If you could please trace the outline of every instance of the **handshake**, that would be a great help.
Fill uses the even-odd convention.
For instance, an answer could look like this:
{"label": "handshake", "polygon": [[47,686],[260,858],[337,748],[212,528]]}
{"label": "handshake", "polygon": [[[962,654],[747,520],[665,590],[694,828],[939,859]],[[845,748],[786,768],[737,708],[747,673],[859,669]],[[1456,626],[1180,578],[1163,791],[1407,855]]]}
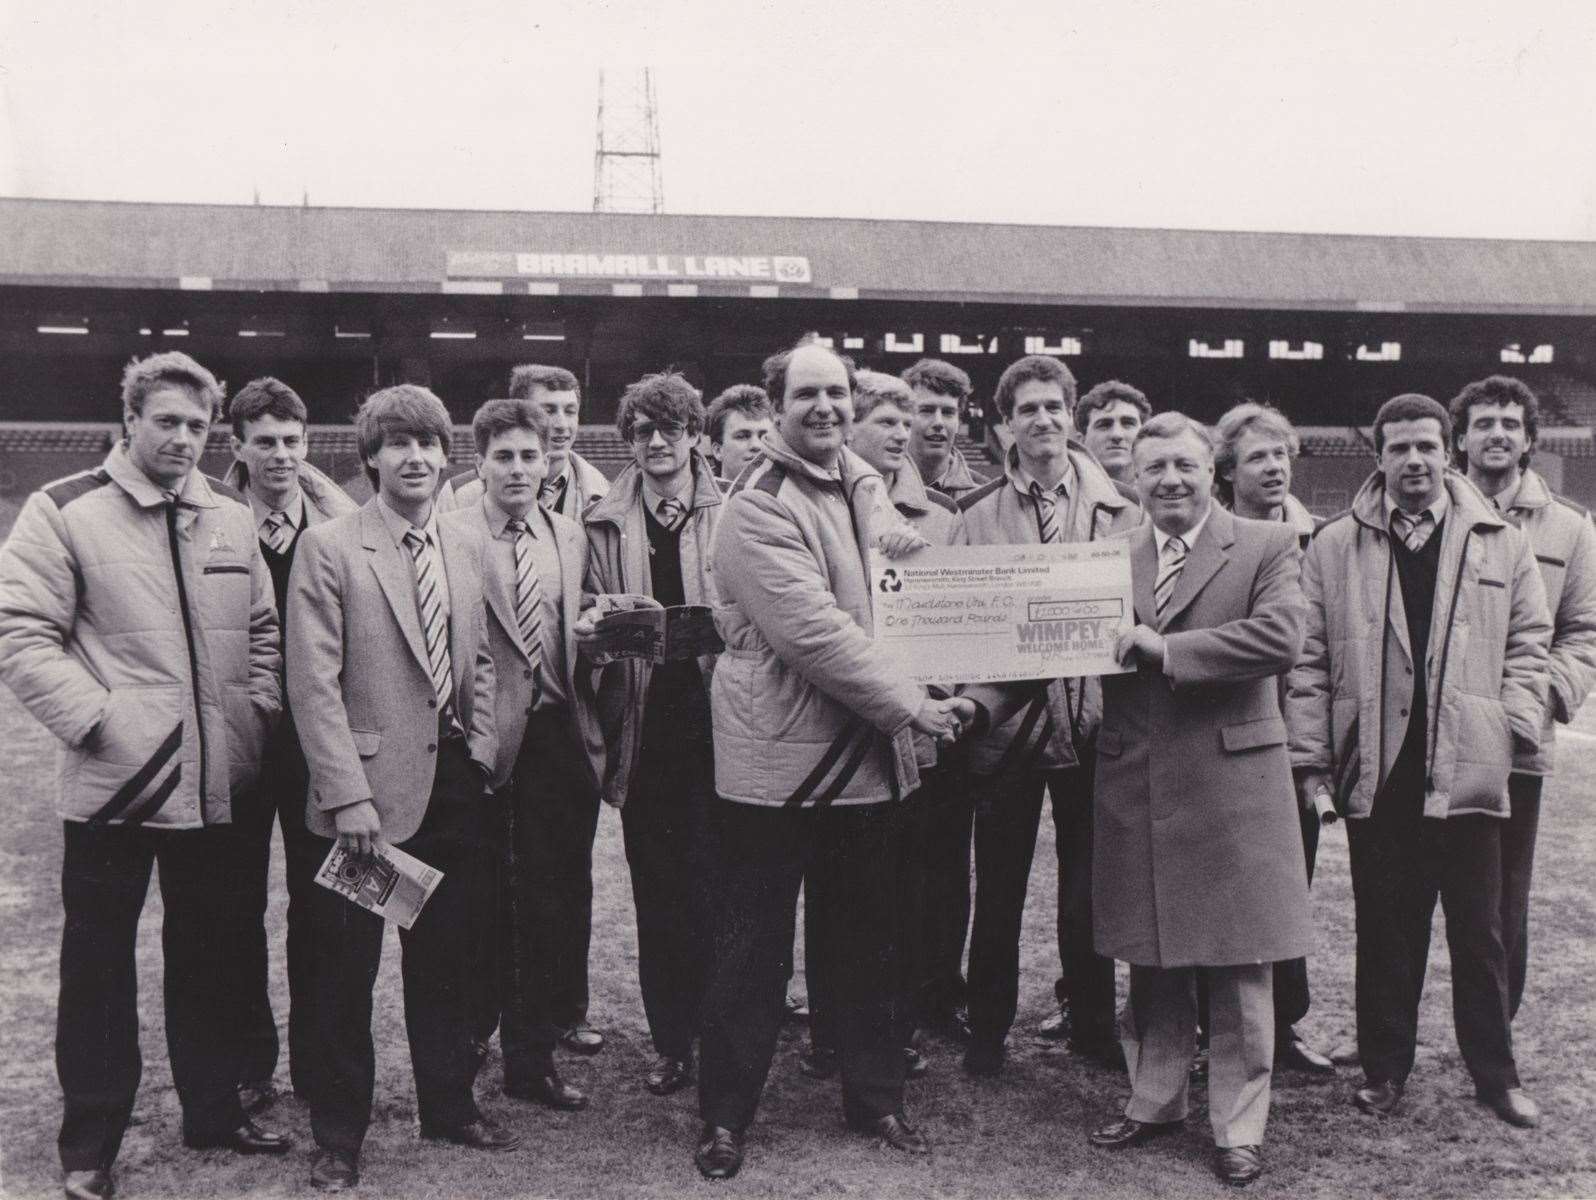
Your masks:
{"label": "handshake", "polygon": [[973,726],[977,717],[978,708],[975,701],[966,697],[957,696],[944,699],[926,698],[911,723],[914,729],[935,739],[938,745],[951,745]]}

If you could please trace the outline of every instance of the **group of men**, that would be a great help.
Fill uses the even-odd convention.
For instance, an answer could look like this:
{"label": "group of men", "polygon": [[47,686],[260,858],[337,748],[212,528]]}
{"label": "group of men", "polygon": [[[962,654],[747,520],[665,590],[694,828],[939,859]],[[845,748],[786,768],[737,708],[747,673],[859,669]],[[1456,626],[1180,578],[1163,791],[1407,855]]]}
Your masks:
{"label": "group of men", "polygon": [[[1319,525],[1289,492],[1297,435],[1275,409],[1243,403],[1210,430],[1116,380],[1085,393],[1061,360],[1028,355],[1005,370],[991,401],[1012,439],[998,476],[980,479],[956,447],[972,385],[956,366],[926,359],[897,377],[866,370],[807,338],[708,406],[681,374],[645,375],[622,395],[616,424],[633,460],[610,482],[574,450],[582,394],[569,371],[526,365],[473,416],[474,468],[447,479],[453,424],[440,399],[415,384],[381,389],[359,408],[355,434],[373,498],[359,506],[308,462],[306,405],[277,379],[251,381],[229,405],[234,465],[223,483],[198,470],[223,386],[185,354],[133,361],[121,386],[125,435],[102,465],[35,492],[0,552],[0,678],[61,742],[65,909],[56,1054],[65,1107],[59,1143],[69,1197],[106,1197],[139,1079],[134,938],[152,863],[162,882],[168,1043],[187,1145],[282,1154],[291,1141],[256,1121],[270,1102],[279,1043],[266,985],[267,858],[275,819],[286,853],[290,1083],[310,1107],[316,1188],[356,1187],[375,1082],[371,1024],[383,922],[314,880],[334,843],[358,859],[391,844],[442,871],[441,883],[401,942],[404,1010],[422,1135],[490,1152],[515,1149],[520,1137],[479,1108],[474,1084],[497,1029],[507,1096],[574,1111],[588,1099],[559,1076],[554,1051],[600,1052],[587,1012],[593,845],[601,802],[618,807],[636,905],[641,996],[656,1056],[642,1083],[665,1096],[697,1079],[702,1124],[693,1159],[707,1179],[737,1174],[788,1003],[798,896],[805,895],[810,1075],[839,1075],[846,1124],[905,1154],[929,1149],[903,1106],[920,1030],[957,1035],[970,1074],[999,1075],[1018,1005],[1021,914],[1045,795],[1058,849],[1056,1010],[1039,1032],[1131,1077],[1125,1114],[1089,1134],[1100,1148],[1136,1146],[1184,1121],[1192,1077],[1205,1070],[1218,1176],[1235,1185],[1258,1177],[1274,1067],[1334,1071],[1294,1028],[1308,1010],[1309,884],[1323,811],[1347,817],[1357,923],[1357,1106],[1388,1116],[1407,1086],[1435,899],[1447,916],[1458,1041],[1481,1100],[1512,1125],[1536,1124],[1511,1054],[1511,1021],[1524,991],[1529,876],[1554,723],[1571,720],[1596,676],[1596,531],[1529,466],[1540,412],[1533,392],[1505,376],[1470,384],[1447,407],[1417,394],[1392,398],[1373,423],[1377,465],[1348,511]],[[1136,613],[1115,651],[1127,674],[972,687],[913,683],[874,642],[869,560],[933,546],[1072,543],[1127,540]],[[693,659],[594,661],[600,596],[712,607],[722,649]],[[1129,1002],[1116,1012],[1115,960],[1130,964]]]}

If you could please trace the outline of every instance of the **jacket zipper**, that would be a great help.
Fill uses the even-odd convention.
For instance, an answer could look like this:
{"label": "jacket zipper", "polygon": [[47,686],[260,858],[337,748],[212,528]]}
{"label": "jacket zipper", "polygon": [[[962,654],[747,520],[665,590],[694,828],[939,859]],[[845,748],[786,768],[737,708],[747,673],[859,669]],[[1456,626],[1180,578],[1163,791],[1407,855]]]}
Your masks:
{"label": "jacket zipper", "polygon": [[207,749],[201,700],[197,654],[186,586],[184,578],[177,527],[177,501],[167,501],[167,523],[168,537],[188,653],[198,741],[199,774],[198,787],[198,807],[201,825],[205,825],[205,807],[207,776]]}
{"label": "jacket zipper", "polygon": [[1465,532],[1458,563],[1448,615],[1436,685],[1435,720],[1430,735],[1429,755],[1427,761],[1426,792],[1434,791],[1433,770],[1432,766],[1438,740],[1440,712],[1439,705],[1448,658],[1452,629],[1461,588],[1462,575],[1466,562],[1467,548],[1475,528],[1471,525]]}

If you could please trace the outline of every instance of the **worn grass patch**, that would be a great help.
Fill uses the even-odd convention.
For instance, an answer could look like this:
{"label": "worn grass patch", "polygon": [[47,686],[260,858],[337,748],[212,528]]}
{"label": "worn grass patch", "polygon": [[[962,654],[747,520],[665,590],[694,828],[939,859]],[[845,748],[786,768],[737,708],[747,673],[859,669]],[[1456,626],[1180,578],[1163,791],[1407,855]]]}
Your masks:
{"label": "worn grass patch", "polygon": [[[973,1081],[959,1070],[957,1048],[930,1042],[931,1073],[909,1087],[911,1108],[936,1145],[929,1161],[907,1162],[844,1131],[836,1085],[812,1083],[796,1071],[799,1036],[785,1034],[740,1178],[715,1188],[700,1181],[689,1160],[696,1124],[694,1092],[657,1100],[641,1087],[650,1048],[637,991],[635,933],[618,820],[606,810],[597,845],[592,1017],[611,1042],[597,1059],[563,1058],[562,1070],[594,1098],[584,1114],[556,1114],[498,1096],[496,1061],[484,1071],[484,1107],[526,1135],[519,1152],[492,1157],[419,1142],[399,998],[397,940],[390,935],[379,982],[377,1111],[365,1153],[363,1192],[386,1197],[676,1197],[684,1194],[774,1197],[1152,1197],[1173,1200],[1223,1191],[1209,1173],[1207,1126],[1200,1109],[1186,1132],[1138,1151],[1103,1153],[1086,1146],[1085,1131],[1118,1111],[1127,1091],[1122,1077],[1084,1067],[1031,1033],[1048,1010],[1056,964],[1053,938],[1054,876],[1050,821],[1044,820],[1026,916],[1021,1009],[1007,1071],[998,1081]],[[1419,1062],[1402,1116],[1380,1123],[1350,1107],[1355,1070],[1326,1085],[1278,1079],[1263,1179],[1250,1190],[1255,1197],[1596,1196],[1595,1036],[1591,1023],[1596,827],[1589,818],[1596,781],[1596,714],[1588,710],[1560,742],[1562,767],[1543,808],[1534,903],[1529,994],[1516,1029],[1521,1072],[1546,1113],[1540,1131],[1514,1132],[1475,1104],[1451,1034],[1449,970],[1439,921],[1423,1016]],[[56,749],[52,740],[0,691],[0,769],[6,813],[0,845],[0,1192],[15,1197],[59,1195],[55,1137],[61,1109],[52,1059],[60,906],[60,826],[53,814]],[[283,1162],[184,1151],[162,1032],[158,890],[153,888],[139,932],[144,1082],[116,1175],[124,1197],[306,1194],[310,1139],[304,1106],[280,1101],[270,1120],[296,1134],[301,1145]],[[1351,1035],[1352,917],[1344,834],[1324,838],[1314,899],[1319,946],[1311,965],[1315,1004],[1303,1030],[1325,1050]],[[280,941],[274,944],[273,985],[280,1025],[287,1014]],[[279,884],[270,920],[280,940],[283,901]]]}

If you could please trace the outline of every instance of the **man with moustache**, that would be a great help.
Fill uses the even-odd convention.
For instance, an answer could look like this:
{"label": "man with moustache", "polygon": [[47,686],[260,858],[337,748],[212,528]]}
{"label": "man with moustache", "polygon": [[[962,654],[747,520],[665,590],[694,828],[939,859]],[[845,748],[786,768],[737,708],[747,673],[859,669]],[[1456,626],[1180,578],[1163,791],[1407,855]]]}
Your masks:
{"label": "man with moustache", "polygon": [[758,457],[767,435],[773,427],[773,409],[763,389],[751,384],[735,384],[724,391],[709,405],[701,440],[707,447],[707,457],[715,468],[717,477],[727,484],[734,482],[748,462]]}
{"label": "man with moustache", "polygon": [[495,666],[498,755],[493,767],[489,806],[501,852],[485,869],[471,936],[481,989],[475,1032],[479,1062],[495,1023],[500,1029],[506,1095],[567,1111],[586,1107],[587,1096],[561,1079],[552,1053],[560,1032],[552,1013],[561,955],[586,951],[568,936],[576,914],[591,902],[580,890],[592,872],[584,853],[593,836],[587,824],[602,767],[603,750],[588,673],[578,665],[575,625],[587,573],[588,547],[579,525],[539,506],[537,496],[545,475],[548,417],[528,399],[494,399],[479,407],[471,425],[483,495],[475,505],[440,515],[439,527],[445,538],[474,539],[482,556],[489,650]]}
{"label": "man with moustache", "polygon": [[1519,379],[1497,375],[1470,383],[1450,403],[1457,463],[1500,512],[1525,535],[1538,565],[1553,622],[1547,698],[1539,748],[1533,753],[1518,747],[1508,785],[1510,812],[1502,830],[1502,935],[1508,975],[1508,1015],[1513,1020],[1522,1002],[1527,968],[1528,903],[1542,790],[1552,770],[1556,723],[1569,723],[1584,701],[1596,676],[1596,538],[1587,511],[1551,491],[1545,479],[1529,465],[1537,439],[1539,408],[1537,395]]}
{"label": "man with moustache", "polygon": [[962,411],[973,390],[968,374],[955,366],[942,360],[922,359],[903,372],[901,377],[910,387],[913,399],[912,420],[909,454],[922,480],[932,489],[955,501],[987,480],[971,470],[956,442]]}
{"label": "man with moustache", "polygon": [[1132,446],[1137,432],[1151,414],[1151,405],[1144,393],[1132,386],[1117,380],[1097,384],[1081,398],[1074,412],[1075,425],[1088,451],[1125,493],[1134,498],[1134,473]]}
{"label": "man with moustache", "polygon": [[1362,1111],[1387,1117],[1399,1106],[1414,1062],[1417,1023],[1436,899],[1446,913],[1457,1040],[1480,1100],[1510,1125],[1537,1125],[1539,1110],[1521,1086],[1512,1049],[1507,965],[1502,936],[1502,837],[1510,815],[1509,777],[1514,763],[1538,747],[1545,715],[1551,622],[1531,545],[1466,478],[1446,469],[1453,436],[1448,411],[1430,397],[1405,393],[1382,404],[1372,427],[1378,465],[1346,511],[1317,532],[1303,561],[1309,620],[1302,655],[1291,675],[1287,709],[1301,794],[1331,798],[1346,817],[1356,921],[1356,1004],[1358,1055],[1367,1080],[1354,1099]]}
{"label": "man with moustache", "polygon": [[716,620],[726,646],[714,673],[711,698],[718,800],[711,810],[719,893],[715,964],[703,1012],[699,1139],[694,1161],[706,1179],[728,1178],[741,1169],[745,1131],[753,1118],[776,1045],[800,881],[832,940],[825,955],[837,985],[835,1012],[846,1122],[900,1152],[925,1154],[929,1145],[902,1113],[904,1064],[896,1022],[897,862],[899,801],[920,785],[912,731],[951,740],[975,709],[964,700],[933,700],[891,665],[872,642],[872,603],[866,554],[891,515],[880,476],[844,445],[853,416],[853,367],[833,351],[811,340],[765,361],[764,386],[777,405],[777,423],[762,460],[743,472],[727,501],[714,541]]}
{"label": "man with moustache", "polygon": [[[374,495],[358,512],[312,527],[302,535],[289,585],[287,683],[294,711],[317,717],[298,726],[311,780],[306,825],[358,859],[391,843],[443,875],[411,929],[400,931],[405,1016],[422,1136],[488,1152],[514,1149],[520,1138],[481,1113],[471,1089],[478,1063],[471,1049],[470,928],[494,836],[483,795],[497,761],[495,672],[487,637],[479,546],[440,537],[434,503],[452,432],[448,411],[432,392],[408,383],[379,391],[356,414],[356,436]],[[384,937],[384,921],[332,889],[316,887],[312,902],[317,1071],[309,1103],[316,1146],[309,1183],[319,1190],[342,1191],[358,1186],[361,1151],[371,1117],[374,1082],[372,999]]]}
{"label": "man with moustache", "polygon": [[[1101,709],[1101,688],[1093,677],[1054,680],[1023,709],[969,744],[971,788],[977,798],[974,819],[975,897],[969,964],[968,1007],[971,1038],[963,1068],[974,1075],[997,1075],[1004,1067],[1006,1038],[1017,1011],[1021,924],[1044,793],[1051,797],[1058,860],[1057,929],[1061,976],[1054,985],[1062,1025],[1067,1008],[1074,1051],[1109,1066],[1120,1062],[1114,1032],[1114,965],[1092,945],[1092,755]],[[1140,508],[1121,494],[1104,470],[1069,438],[1076,383],[1066,364],[1052,357],[1027,356],[1010,365],[1000,378],[993,401],[1014,435],[1002,476],[963,496],[959,502],[970,544],[1057,544],[1086,542],[1127,532],[1140,521]]]}
{"label": "man with moustache", "polygon": [[[961,964],[968,916],[969,847],[972,804],[967,787],[952,786],[953,765],[940,765],[934,740],[917,735],[915,743],[922,785],[907,802],[899,870],[899,903],[902,925],[897,940],[903,984],[901,1020],[907,1076],[922,1075],[929,1066],[913,1045],[923,996],[950,990],[949,976],[962,992]],[[908,454],[913,399],[908,385],[900,378],[870,370],[858,370],[855,378],[854,409],[849,446],[883,477],[891,505],[925,545],[950,546],[960,542],[962,524],[955,502],[926,488]],[[819,951],[830,940],[817,923],[818,907],[810,904],[805,910],[806,977],[810,1005],[810,1046],[800,1065],[810,1077],[829,1078],[837,1069],[836,1037],[830,1026],[833,1005],[828,995],[828,969]],[[950,695],[948,689],[932,689],[936,695]]]}
{"label": "man with moustache", "polygon": [[[603,796],[619,809],[636,910],[639,980],[656,1058],[643,1075],[646,1089],[662,1097],[691,1082],[702,997],[713,954],[710,817],[715,781],[709,693],[715,654],[657,664],[631,657],[606,665],[599,686],[599,710],[608,752]],[[715,605],[711,549],[722,506],[721,491],[707,461],[693,449],[705,419],[700,394],[677,372],[646,375],[625,389],[617,414],[617,430],[632,449],[633,461],[617,475],[609,493],[589,510],[584,526],[593,553],[589,588],[599,594],[646,594],[665,607]]]}
{"label": "man with moustache", "polygon": [[237,1093],[241,1029],[232,1005],[245,993],[239,950],[251,917],[249,835],[236,818],[260,771],[263,744],[281,709],[279,633],[270,577],[256,547],[255,522],[239,495],[196,469],[224,391],[214,375],[185,354],[168,352],[129,362],[121,382],[124,436],[99,468],[56,481],[30,496],[0,551],[0,679],[64,746],[57,806],[65,839],[60,874],[64,915],[55,1055],[64,1104],[58,1144],[69,1200],[103,1200],[114,1193],[112,1169],[132,1113],[141,1074],[135,945],[153,864],[159,866],[167,1039],[186,1146],[248,1153],[285,1153],[292,1141],[253,1123]]}
{"label": "man with moustache", "polygon": [[[315,872],[326,852],[322,843],[305,826],[306,768],[291,714],[287,711],[266,745],[259,788],[236,818],[248,830],[254,854],[247,877],[251,891],[251,921],[240,947],[246,963],[244,1058],[240,1068],[240,1099],[247,1111],[260,1111],[275,1098],[273,1077],[279,1054],[279,1037],[269,998],[266,917],[273,819],[282,827],[288,900],[286,950],[289,997],[288,1031],[290,1075],[295,1094],[309,1096],[313,1069],[309,911]],[[233,461],[222,481],[243,494],[255,520],[260,553],[269,571],[279,617],[286,615],[288,582],[300,534],[311,525],[353,512],[358,506],[332,480],[306,461],[308,412],[297,392],[273,377],[261,377],[246,384],[228,403]],[[286,624],[280,621],[281,644],[286,644]]]}
{"label": "man with moustache", "polygon": [[[1291,493],[1293,463],[1300,450],[1299,438],[1288,420],[1274,408],[1248,401],[1228,409],[1215,426],[1215,491],[1221,503],[1239,517],[1287,524],[1293,531],[1305,551],[1316,526],[1312,514]],[[1274,964],[1275,1066],[1323,1077],[1335,1073],[1331,1060],[1310,1045],[1294,1027],[1309,1011],[1310,996],[1305,957]],[[1299,818],[1308,882],[1312,883],[1320,830],[1320,817],[1311,803],[1299,806]],[[1205,1010],[1202,1023],[1205,1035],[1208,1027]],[[1281,677],[1283,702],[1286,676]]]}

